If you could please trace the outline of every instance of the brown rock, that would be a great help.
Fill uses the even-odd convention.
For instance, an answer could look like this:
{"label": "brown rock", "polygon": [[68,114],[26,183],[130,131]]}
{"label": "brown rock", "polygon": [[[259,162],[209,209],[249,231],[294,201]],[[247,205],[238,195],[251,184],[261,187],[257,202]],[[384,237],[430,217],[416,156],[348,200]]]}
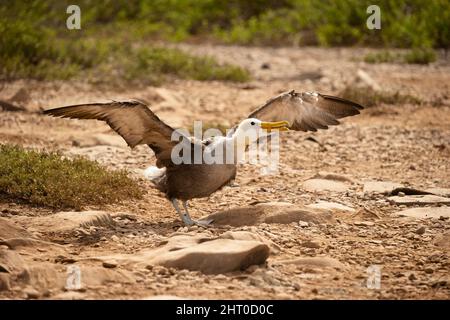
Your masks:
{"label": "brown rock", "polygon": [[254,206],[250,206],[238,208],[234,208],[216,213],[203,218],[206,219],[212,219],[214,220],[213,224],[218,225],[242,226],[249,225],[255,225],[263,223],[273,223],[288,224],[294,222],[304,221],[310,223],[322,223],[329,222],[334,220],[331,213],[326,210],[308,208],[283,202],[273,202],[267,203],[258,204]]}
{"label": "brown rock", "polygon": [[430,268],[425,268],[424,272],[425,271],[426,272],[424,273],[431,274],[434,272],[434,269]]}
{"label": "brown rock", "polygon": [[207,274],[212,274],[223,273],[240,270],[244,270],[251,265],[264,263],[269,255],[269,247],[262,243],[254,241],[240,241],[225,239],[219,239],[202,243],[196,246],[168,252],[166,254],[155,257],[154,263],[167,267],[171,267],[180,269],[197,270]]}
{"label": "brown rock", "polygon": [[349,185],[343,182],[334,180],[320,179],[310,179],[303,182],[303,188],[308,191],[313,192],[331,191],[334,192],[345,192],[349,189]]}
{"label": "brown rock", "polygon": [[316,242],[312,241],[306,241],[301,244],[302,246],[303,247],[316,249],[320,248],[320,244]]}
{"label": "brown rock", "polygon": [[422,226],[418,228],[415,232],[416,234],[423,235],[425,233],[426,229],[424,226]]}
{"label": "brown rock", "polygon": [[394,204],[401,205],[405,205],[409,206],[416,205],[441,204],[450,204],[450,198],[447,198],[434,195],[412,195],[408,196],[393,196],[388,198],[389,201]]}
{"label": "brown rock", "polygon": [[444,197],[450,197],[450,188],[429,188],[431,189],[426,189],[425,191],[433,194],[436,195]]}
{"label": "brown rock", "polygon": [[[269,249],[268,245],[258,241],[223,239],[212,238],[208,237],[204,234],[199,234],[195,236],[177,234],[165,241],[159,248],[144,250],[135,254],[123,254],[104,257],[100,258],[105,261],[115,260],[119,264],[133,265],[144,268],[150,265],[159,265],[167,268],[186,269],[196,271],[200,271],[207,274],[217,274],[240,270],[244,270],[252,265],[258,265],[264,263],[269,255]],[[157,267],[152,267],[153,271]]]}
{"label": "brown rock", "polygon": [[302,257],[304,258],[299,258],[287,260],[274,261],[274,263],[281,264],[292,264],[300,266],[308,267],[313,268],[333,268],[342,270],[346,268],[342,263],[337,260],[333,258],[327,257]]}
{"label": "brown rock", "polygon": [[403,210],[399,212],[395,214],[399,216],[404,216],[414,218],[433,218],[438,219],[441,217],[450,217],[450,207],[426,207],[422,208],[414,208]]}
{"label": "brown rock", "polygon": [[0,272],[13,273],[20,272],[24,270],[25,268],[25,263],[21,256],[17,253],[14,251],[7,249],[1,249],[0,247]]}
{"label": "brown rock", "polygon": [[23,291],[27,299],[38,299],[40,296],[40,292],[35,289],[31,287],[27,288],[25,288],[24,291]]}
{"label": "brown rock", "polygon": [[96,286],[105,285],[109,283],[126,283],[130,284],[135,283],[134,277],[129,271],[100,267],[80,266],[81,275],[81,279],[83,286]]}
{"label": "brown rock", "polygon": [[59,300],[83,300],[86,298],[86,294],[76,291],[66,291],[68,292],[63,292],[56,295],[52,297],[52,299]]}
{"label": "brown rock", "polygon": [[83,211],[81,212],[61,212],[47,216],[36,218],[33,222],[33,227],[39,231],[50,232],[66,232],[74,230],[81,227],[100,226],[110,226],[114,225],[114,221],[108,213],[103,211]]}
{"label": "brown rock", "polygon": [[312,204],[306,205],[306,207],[316,209],[321,209],[331,211],[331,212],[336,211],[355,212],[355,209],[338,203],[323,201],[319,201],[319,202]]}
{"label": "brown rock", "polygon": [[96,140],[96,145],[104,145],[118,147],[126,148],[127,144],[124,139],[117,135],[103,134],[97,134],[92,137]]}
{"label": "brown rock", "polygon": [[30,238],[11,238],[13,239],[1,240],[0,239],[0,244],[1,244],[5,245],[11,249],[15,250],[19,248],[26,247],[37,248],[38,251],[47,250],[42,248],[47,248],[52,247],[53,249],[60,250],[64,251],[65,249],[63,246],[53,243]]}
{"label": "brown rock", "polygon": [[104,261],[102,265],[104,266],[102,267],[109,268],[115,268],[117,267],[117,263],[113,261]]}
{"label": "brown rock", "polygon": [[272,255],[273,254],[277,254],[280,252],[281,248],[276,244],[270,240],[263,237],[255,233],[250,232],[246,231],[228,231],[224,233],[218,238],[235,240],[254,241],[258,241],[264,243],[269,246]]}
{"label": "brown rock", "polygon": [[3,291],[7,291],[11,289],[10,281],[10,277],[8,274],[1,272],[0,273],[0,292]]}
{"label": "brown rock", "polygon": [[445,251],[450,252],[450,232],[446,232],[441,235],[437,236],[433,243],[434,243],[434,245],[444,250]]}
{"label": "brown rock", "polygon": [[402,185],[398,183],[387,181],[366,181],[368,182],[364,182],[363,191],[363,192],[372,193],[388,194],[390,193],[397,188],[403,187],[402,186]]}
{"label": "brown rock", "polygon": [[0,239],[5,239],[23,237],[31,237],[31,235],[24,229],[17,226],[12,222],[11,222],[4,218],[0,218]]}

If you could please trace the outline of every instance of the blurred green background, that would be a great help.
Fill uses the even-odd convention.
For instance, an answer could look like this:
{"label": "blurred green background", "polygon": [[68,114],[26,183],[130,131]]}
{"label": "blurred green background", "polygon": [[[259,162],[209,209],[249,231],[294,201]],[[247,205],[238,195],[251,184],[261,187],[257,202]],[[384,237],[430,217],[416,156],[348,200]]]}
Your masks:
{"label": "blurred green background", "polygon": [[[434,48],[448,49],[450,42],[450,0],[379,0],[326,0],[322,1],[312,0],[125,0],[54,0],[14,1],[0,0],[0,78],[5,79],[28,77],[43,79],[64,79],[74,77],[81,71],[94,70],[110,74],[115,69],[117,77],[157,83],[161,77],[150,77],[142,72],[161,74],[175,74],[179,77],[206,80],[214,79],[236,81],[246,81],[249,77],[246,71],[234,66],[219,65],[211,58],[201,58],[189,56],[178,50],[152,46],[156,39],[165,42],[209,42],[231,44],[277,46],[283,45],[354,46],[397,47],[414,49],[412,61],[428,63],[434,59]],[[66,7],[72,3],[81,7],[81,30],[67,30],[66,25]],[[377,4],[381,9],[381,30],[369,30],[366,26],[367,6]],[[381,56],[368,57],[366,62],[386,62],[395,59],[384,52]]]}

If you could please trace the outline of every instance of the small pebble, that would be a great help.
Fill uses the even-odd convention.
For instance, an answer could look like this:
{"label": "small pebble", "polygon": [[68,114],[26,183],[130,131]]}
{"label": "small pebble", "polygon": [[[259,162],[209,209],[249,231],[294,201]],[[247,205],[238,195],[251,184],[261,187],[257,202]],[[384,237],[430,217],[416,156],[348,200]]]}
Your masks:
{"label": "small pebble", "polygon": [[431,274],[435,271],[431,268],[427,268],[424,270],[426,272],[424,273]]}
{"label": "small pebble", "polygon": [[38,299],[40,296],[40,294],[36,289],[32,288],[26,288],[24,291],[25,294],[27,299]]}
{"label": "small pebble", "polygon": [[426,229],[424,226],[422,226],[416,230],[415,233],[419,235],[423,235],[425,233]]}
{"label": "small pebble", "polygon": [[115,268],[117,267],[117,263],[110,261],[104,261],[102,265],[104,266],[102,267],[109,268]]}
{"label": "small pebble", "polygon": [[306,227],[310,226],[309,225],[309,223],[304,221],[299,221],[299,226],[303,228]]}

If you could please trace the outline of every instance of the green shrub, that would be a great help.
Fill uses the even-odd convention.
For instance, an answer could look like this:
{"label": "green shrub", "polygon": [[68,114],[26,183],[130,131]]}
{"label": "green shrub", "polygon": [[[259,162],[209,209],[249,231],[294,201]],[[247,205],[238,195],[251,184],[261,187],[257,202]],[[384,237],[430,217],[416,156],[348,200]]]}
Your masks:
{"label": "green shrub", "polygon": [[409,51],[409,52],[404,55],[404,60],[406,63],[415,64],[428,64],[435,61],[436,60],[436,56],[435,52],[431,49],[423,48],[416,48]]}
{"label": "green shrub", "polygon": [[15,201],[23,201],[27,203],[54,208],[71,208],[80,209],[84,206],[107,204],[135,198],[141,198],[142,192],[137,183],[130,179],[125,171],[108,171],[97,163],[83,158],[67,159],[56,153],[28,151],[18,146],[0,145],[0,196],[5,199]]}
{"label": "green shrub", "polygon": [[[450,2],[446,0],[380,0],[375,2],[381,8],[381,30],[370,30],[366,27],[367,7],[373,4],[373,0],[255,0],[251,1],[233,0],[97,0],[77,0],[81,10],[81,30],[66,30],[66,8],[73,2],[69,0],[32,0],[27,1],[0,1],[0,79],[31,77],[41,79],[67,79],[88,71],[97,78],[121,79],[117,76],[138,71],[138,66],[133,64],[133,59],[140,59],[139,63],[148,64],[138,56],[147,55],[139,52],[140,48],[153,47],[154,40],[175,41],[205,39],[233,43],[263,45],[313,45],[334,46],[353,45],[418,48],[405,58],[407,62],[422,63],[434,60],[429,48],[450,48]],[[245,71],[235,69],[214,68],[200,72],[197,67],[183,69],[184,76],[196,79],[243,79]],[[144,82],[153,82],[165,76],[154,74],[144,78]],[[194,70],[195,76],[185,76],[187,70]],[[203,65],[211,66],[210,58],[206,58]],[[381,61],[389,56],[372,58]],[[125,65],[133,71],[123,72]]]}
{"label": "green shrub", "polygon": [[340,97],[356,102],[366,107],[372,107],[377,106],[381,104],[393,104],[391,105],[400,104],[420,104],[421,100],[413,96],[409,95],[402,94],[398,92],[378,91],[371,88],[365,87],[360,87],[348,86],[342,90],[339,94]]}
{"label": "green shrub", "polygon": [[368,63],[390,63],[399,62],[399,54],[395,54],[390,52],[391,51],[382,51],[380,52],[372,53],[368,53],[368,54],[364,56],[364,61]]}
{"label": "green shrub", "polygon": [[364,56],[364,61],[368,63],[397,63],[420,64],[427,64],[436,61],[436,54],[433,49],[425,48],[416,48],[409,50],[405,53],[393,53],[389,51],[383,51],[374,53],[370,53]]}

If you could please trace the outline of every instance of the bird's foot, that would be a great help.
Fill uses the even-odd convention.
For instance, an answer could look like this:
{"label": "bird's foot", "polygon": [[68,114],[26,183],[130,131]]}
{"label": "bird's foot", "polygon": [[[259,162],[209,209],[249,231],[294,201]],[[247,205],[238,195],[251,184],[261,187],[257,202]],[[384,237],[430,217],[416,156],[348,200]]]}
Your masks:
{"label": "bird's foot", "polygon": [[208,227],[213,221],[213,219],[204,220],[200,220],[196,221],[197,220],[193,220],[187,215],[182,215],[182,219],[185,225],[187,226],[191,226],[196,225],[202,227]]}
{"label": "bird's foot", "polygon": [[206,228],[209,227],[214,220],[213,219],[209,219],[207,220],[203,220],[193,221],[195,225]]}

